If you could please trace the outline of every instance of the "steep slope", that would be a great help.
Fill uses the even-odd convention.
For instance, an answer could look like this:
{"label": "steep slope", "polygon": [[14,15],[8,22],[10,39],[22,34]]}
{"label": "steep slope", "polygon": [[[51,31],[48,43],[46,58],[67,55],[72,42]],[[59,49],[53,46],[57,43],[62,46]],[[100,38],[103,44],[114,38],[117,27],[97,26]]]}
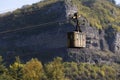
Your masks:
{"label": "steep slope", "polygon": [[[24,58],[25,59],[32,57],[38,57],[45,61],[46,60],[51,59],[56,56],[61,56],[65,59],[67,59],[67,53],[71,53],[69,55],[72,53],[85,53],[81,59],[81,55],[82,54],[72,54],[72,57],[76,59],[76,60],[80,60],[89,53],[88,57],[89,56],[94,54],[93,59],[95,58],[105,60],[103,59],[109,60],[111,59],[119,63],[119,59],[115,58],[120,51],[120,39],[119,41],[120,33],[119,34],[120,26],[120,8],[115,5],[107,0],[64,0],[66,1],[60,0],[46,0],[41,2],[34,4],[30,6],[28,5],[24,6],[20,9],[18,9],[11,13],[6,13],[5,15],[1,15],[0,18],[0,31],[6,31],[6,29],[8,33],[6,33],[0,34],[1,37],[0,42],[1,54],[5,56],[7,55],[10,57],[18,55]],[[75,30],[74,29],[73,24],[67,23],[67,21],[71,15],[72,16],[75,12],[77,12],[84,17],[82,18],[85,19],[86,23],[85,25],[81,26],[82,31],[86,33],[87,39],[87,46],[86,44],[87,49],[83,50],[79,50],[73,49],[67,50],[67,32]],[[12,30],[22,28],[29,26],[29,27],[37,25],[35,28],[23,29],[19,31],[18,30],[14,32],[9,32]],[[105,58],[109,55],[107,59]],[[88,60],[83,60],[86,61],[90,61]],[[115,53],[117,54],[112,54]]]}

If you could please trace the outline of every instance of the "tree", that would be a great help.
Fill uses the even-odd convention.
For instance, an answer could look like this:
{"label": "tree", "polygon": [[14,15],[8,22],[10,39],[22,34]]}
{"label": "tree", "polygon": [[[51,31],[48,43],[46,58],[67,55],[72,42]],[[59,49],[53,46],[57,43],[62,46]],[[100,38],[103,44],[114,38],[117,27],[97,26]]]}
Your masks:
{"label": "tree", "polygon": [[36,59],[32,59],[26,63],[22,71],[23,71],[23,80],[41,80],[43,78],[44,72],[42,64],[39,60],[35,58]]}
{"label": "tree", "polygon": [[45,65],[45,70],[47,78],[47,80],[67,80],[67,78],[65,78],[64,67],[62,63],[62,59],[58,57],[59,58],[55,58],[53,62],[49,62],[49,63]]}
{"label": "tree", "polygon": [[16,80],[14,79],[9,75],[3,74],[5,75],[1,75],[0,78],[0,80]]}
{"label": "tree", "polygon": [[0,76],[6,74],[7,72],[7,68],[5,66],[3,62],[2,56],[0,56]]}
{"label": "tree", "polygon": [[19,58],[20,57],[16,57],[16,61],[11,65],[10,64],[9,71],[10,77],[11,75],[13,79],[17,80],[21,80],[23,75],[22,76],[23,72],[22,74],[22,69],[24,65],[25,64],[22,64]]}
{"label": "tree", "polygon": [[64,65],[65,71],[65,75],[71,79],[72,80],[79,80],[78,77],[79,77],[78,72],[78,65],[77,67],[78,64],[74,62],[65,62]]}
{"label": "tree", "polygon": [[2,56],[0,56],[0,80],[15,80],[9,75],[8,74],[8,70],[3,62]]}

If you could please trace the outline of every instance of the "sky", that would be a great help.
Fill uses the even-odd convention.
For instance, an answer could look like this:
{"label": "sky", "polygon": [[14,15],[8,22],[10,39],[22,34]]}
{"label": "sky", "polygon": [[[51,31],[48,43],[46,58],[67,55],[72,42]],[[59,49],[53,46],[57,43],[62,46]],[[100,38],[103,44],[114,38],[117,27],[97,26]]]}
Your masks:
{"label": "sky", "polygon": [[[0,3],[0,13],[3,13],[9,11],[16,10],[14,9],[20,8],[24,5],[30,4],[28,5],[38,2],[42,0],[1,0]],[[120,0],[115,0],[117,4],[120,4]]]}
{"label": "sky", "polygon": [[115,0],[116,2],[116,4],[120,4],[120,0]]}
{"label": "sky", "polygon": [[28,5],[38,2],[42,0],[1,0],[0,3],[0,13],[3,13],[9,11],[16,10],[14,9],[20,8],[24,5],[30,4]]}

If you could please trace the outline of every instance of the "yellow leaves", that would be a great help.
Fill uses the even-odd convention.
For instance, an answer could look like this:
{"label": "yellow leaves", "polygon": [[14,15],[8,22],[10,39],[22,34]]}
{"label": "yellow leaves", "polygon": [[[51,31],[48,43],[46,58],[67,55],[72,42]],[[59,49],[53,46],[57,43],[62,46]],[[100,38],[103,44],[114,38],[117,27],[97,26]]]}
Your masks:
{"label": "yellow leaves", "polygon": [[12,64],[9,66],[9,73],[12,78],[16,80],[20,79],[22,76],[22,71],[21,71],[24,66],[25,65],[21,63],[19,57],[16,57],[16,61]]}
{"label": "yellow leaves", "polygon": [[13,63],[15,64],[10,65],[10,69],[12,69],[16,70],[20,67],[23,67],[24,65],[17,62]]}
{"label": "yellow leaves", "polygon": [[105,77],[105,73],[102,69],[100,72],[100,75],[103,77]]}
{"label": "yellow leaves", "polygon": [[24,80],[32,80],[30,79],[39,80],[43,75],[43,68],[42,64],[39,60],[35,59],[31,59],[30,61],[26,63],[23,69],[24,70],[22,70],[24,75],[22,76],[24,76]]}
{"label": "yellow leaves", "polygon": [[16,60],[13,64],[9,66],[11,70],[16,70],[16,72],[19,68],[23,68],[24,66],[24,64],[22,64],[19,58],[20,57],[16,57]]}

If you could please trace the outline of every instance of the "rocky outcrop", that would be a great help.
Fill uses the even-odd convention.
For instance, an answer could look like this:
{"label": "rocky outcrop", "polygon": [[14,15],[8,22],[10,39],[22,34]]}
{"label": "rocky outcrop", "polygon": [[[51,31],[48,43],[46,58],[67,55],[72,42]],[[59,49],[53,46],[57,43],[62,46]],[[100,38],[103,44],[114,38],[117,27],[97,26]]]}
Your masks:
{"label": "rocky outcrop", "polygon": [[119,54],[120,52],[120,33],[118,32],[116,32],[114,37],[115,37],[111,46],[112,46],[112,49],[111,50],[115,53]]}

